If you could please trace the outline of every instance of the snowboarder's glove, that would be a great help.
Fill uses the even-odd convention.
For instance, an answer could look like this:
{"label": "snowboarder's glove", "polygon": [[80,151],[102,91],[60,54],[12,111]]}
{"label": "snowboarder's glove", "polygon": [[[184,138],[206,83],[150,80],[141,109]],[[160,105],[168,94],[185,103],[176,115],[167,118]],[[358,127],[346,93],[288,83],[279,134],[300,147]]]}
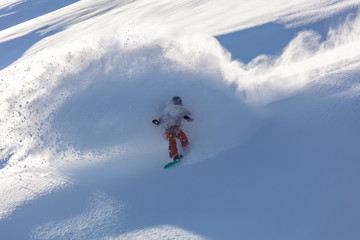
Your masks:
{"label": "snowboarder's glove", "polygon": [[153,124],[158,125],[161,123],[156,119],[155,118],[152,122]]}
{"label": "snowboarder's glove", "polygon": [[192,120],[189,116],[185,115],[183,118],[188,121],[192,121]]}

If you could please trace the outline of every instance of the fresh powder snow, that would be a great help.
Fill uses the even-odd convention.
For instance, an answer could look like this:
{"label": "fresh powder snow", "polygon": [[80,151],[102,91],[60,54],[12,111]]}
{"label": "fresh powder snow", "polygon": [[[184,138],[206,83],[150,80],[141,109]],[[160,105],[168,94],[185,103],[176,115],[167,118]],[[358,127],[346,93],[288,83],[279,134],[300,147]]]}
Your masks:
{"label": "fresh powder snow", "polygon": [[[360,179],[360,2],[353,0],[284,1],[192,0],[171,1],[161,0],[97,0],[67,1],[6,0],[0,3],[0,239],[204,239],[339,239],[356,240],[360,238],[360,191],[358,186]],[[191,144],[180,165],[169,169],[162,169],[169,162],[168,145],[162,129],[151,123],[174,96],[180,96],[195,120],[182,126]]]}

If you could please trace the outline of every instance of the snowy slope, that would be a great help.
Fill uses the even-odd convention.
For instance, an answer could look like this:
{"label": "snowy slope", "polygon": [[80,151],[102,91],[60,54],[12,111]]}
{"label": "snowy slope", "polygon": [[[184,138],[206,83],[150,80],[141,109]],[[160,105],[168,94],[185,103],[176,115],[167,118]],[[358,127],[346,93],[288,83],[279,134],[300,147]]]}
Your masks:
{"label": "snowy slope", "polygon": [[[3,239],[359,239],[360,232],[357,227],[360,221],[359,208],[360,192],[357,187],[359,180],[360,84],[359,80],[360,50],[360,18],[357,1],[274,1],[270,4],[265,1],[142,1],[59,1],[56,5],[49,1],[5,1],[0,4],[0,47],[1,53],[0,89],[1,95],[0,142],[0,232]],[[214,36],[261,25],[273,22],[300,30],[278,55],[261,55],[246,63],[235,60]],[[195,121],[184,126],[191,142],[191,150],[181,166],[166,171],[161,168],[168,161],[167,144],[162,135],[162,130],[150,124],[173,95],[180,95],[188,108],[194,113]],[[311,28],[311,24],[320,20],[328,23],[327,34],[324,38]],[[41,13],[35,13],[36,6]]]}

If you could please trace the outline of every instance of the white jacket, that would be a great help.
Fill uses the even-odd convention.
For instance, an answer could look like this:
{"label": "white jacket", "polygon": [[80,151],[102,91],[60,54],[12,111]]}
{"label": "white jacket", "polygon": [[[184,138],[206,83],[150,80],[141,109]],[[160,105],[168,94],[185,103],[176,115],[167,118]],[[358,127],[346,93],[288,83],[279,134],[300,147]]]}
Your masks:
{"label": "white jacket", "polygon": [[167,130],[176,129],[180,127],[184,118],[184,116],[189,116],[190,118],[191,113],[186,109],[182,106],[178,105],[176,107],[173,105],[169,105],[164,109],[162,113],[161,118],[159,118],[160,125],[166,129]]}

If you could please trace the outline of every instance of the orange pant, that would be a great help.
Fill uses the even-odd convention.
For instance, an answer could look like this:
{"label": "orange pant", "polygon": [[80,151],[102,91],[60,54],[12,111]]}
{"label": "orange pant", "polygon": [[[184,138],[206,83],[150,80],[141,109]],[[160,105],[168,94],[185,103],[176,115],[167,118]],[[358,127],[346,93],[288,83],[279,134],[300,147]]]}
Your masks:
{"label": "orange pant", "polygon": [[182,130],[178,129],[174,130],[176,131],[167,130],[165,133],[166,138],[169,142],[169,154],[170,158],[172,158],[176,155],[178,154],[176,139],[177,138],[180,140],[182,148],[184,148],[189,144],[188,139],[184,132]]}

